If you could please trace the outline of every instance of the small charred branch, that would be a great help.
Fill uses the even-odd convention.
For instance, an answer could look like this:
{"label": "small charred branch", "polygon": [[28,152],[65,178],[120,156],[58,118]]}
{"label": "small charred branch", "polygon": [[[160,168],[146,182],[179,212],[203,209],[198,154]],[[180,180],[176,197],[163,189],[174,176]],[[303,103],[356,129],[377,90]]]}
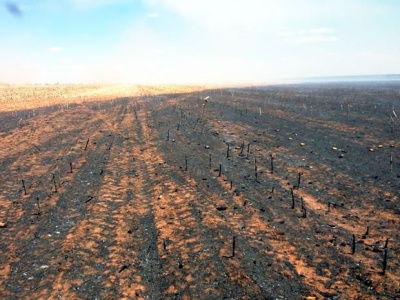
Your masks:
{"label": "small charred branch", "polygon": [[270,154],[271,163],[270,161],[271,165],[271,173],[274,173],[274,158],[273,154]]}
{"label": "small charred branch", "polygon": [[90,201],[94,199],[94,197],[92,196],[88,196],[87,201],[86,199],[85,203],[89,203]]}
{"label": "small charred branch", "polygon": [[219,173],[218,177],[221,177],[222,173],[222,166],[220,163],[219,168]]}
{"label": "small charred branch", "polygon": [[85,151],[86,151],[88,146],[89,142],[90,139],[88,138],[85,145],[84,150]]}
{"label": "small charred branch", "polygon": [[40,148],[36,145],[34,145],[35,148],[40,152],[41,152]]}
{"label": "small charred branch", "polygon": [[294,209],[295,207],[295,201],[294,192],[294,188],[292,188],[290,189],[291,193],[291,198],[292,200],[291,209]]}
{"label": "small charred branch", "polygon": [[385,248],[384,251],[384,253],[382,265],[382,275],[385,275],[387,267],[388,253],[388,248]]}
{"label": "small charred branch", "polygon": [[230,156],[230,147],[229,143],[227,143],[227,147],[226,158],[229,158]]}
{"label": "small charred branch", "polygon": [[57,187],[56,182],[55,175],[53,172],[52,177],[54,188],[54,192],[57,193]]}
{"label": "small charred branch", "polygon": [[24,195],[27,195],[26,186],[25,187],[25,182],[26,181],[22,180],[22,184],[24,192]]}
{"label": "small charred branch", "polygon": [[356,239],[354,233],[352,236],[352,254],[355,254],[356,250]]}
{"label": "small charred branch", "polygon": [[298,172],[298,179],[297,186],[298,190],[300,188],[301,178],[302,174],[303,176],[303,172]]}

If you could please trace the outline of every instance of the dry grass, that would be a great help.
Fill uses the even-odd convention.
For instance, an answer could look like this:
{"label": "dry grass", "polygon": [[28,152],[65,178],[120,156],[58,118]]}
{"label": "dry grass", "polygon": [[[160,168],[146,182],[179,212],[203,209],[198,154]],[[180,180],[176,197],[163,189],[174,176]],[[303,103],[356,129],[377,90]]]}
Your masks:
{"label": "dry grass", "polygon": [[151,96],[169,93],[184,93],[202,90],[203,88],[199,86],[167,85],[150,86],[128,85],[0,85],[0,112],[11,111],[26,109],[31,109],[53,105],[68,105],[72,103],[78,103],[90,101],[105,101],[124,97]]}

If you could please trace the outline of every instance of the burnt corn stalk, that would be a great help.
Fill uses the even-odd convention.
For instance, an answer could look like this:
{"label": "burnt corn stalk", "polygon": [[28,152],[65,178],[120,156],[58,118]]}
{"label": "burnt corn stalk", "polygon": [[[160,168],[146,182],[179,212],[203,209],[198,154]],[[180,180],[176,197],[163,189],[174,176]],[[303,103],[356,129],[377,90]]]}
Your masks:
{"label": "burnt corn stalk", "polygon": [[24,192],[24,195],[28,195],[27,194],[26,188],[24,180],[22,180],[22,184]]}
{"label": "burnt corn stalk", "polygon": [[298,188],[300,188],[301,178],[301,177],[303,174],[303,172],[299,172],[298,175],[297,189]]}
{"label": "burnt corn stalk", "polygon": [[369,234],[369,230],[370,228],[371,227],[367,226],[366,231],[364,235],[365,236],[367,236]]}
{"label": "burnt corn stalk", "polygon": [[84,151],[86,151],[89,143],[89,139],[87,139],[84,149]]}
{"label": "burnt corn stalk", "polygon": [[57,193],[57,187],[56,183],[55,174],[52,174],[52,176],[54,187],[54,192]]}
{"label": "burnt corn stalk", "polygon": [[382,265],[382,275],[385,275],[387,267],[388,252],[388,248],[385,248],[384,251],[384,253]]}
{"label": "burnt corn stalk", "polygon": [[294,209],[295,208],[295,204],[294,189],[292,188],[290,189],[291,193],[291,197],[292,201],[291,209]]}
{"label": "burnt corn stalk", "polygon": [[37,207],[38,209],[37,216],[40,216],[41,214],[41,210],[39,201],[39,197],[36,197]]}
{"label": "burnt corn stalk", "polygon": [[302,217],[305,218],[307,218],[307,211],[305,207],[303,205],[302,209],[302,213],[303,213]]}
{"label": "burnt corn stalk", "polygon": [[241,146],[241,150],[239,156],[243,156],[244,146],[245,148],[244,141]]}
{"label": "burnt corn stalk", "polygon": [[166,250],[167,246],[167,242],[164,238],[163,243],[163,249]]}
{"label": "burnt corn stalk", "polygon": [[356,250],[356,239],[354,233],[352,236],[352,254],[355,254]]}
{"label": "burnt corn stalk", "polygon": [[384,248],[387,249],[388,248],[389,238],[387,238],[385,242]]}
{"label": "burnt corn stalk", "polygon": [[274,165],[273,161],[274,159],[273,154],[270,154],[271,164],[271,173],[274,173]]}
{"label": "burnt corn stalk", "polygon": [[235,257],[235,252],[236,242],[236,238],[237,237],[233,236],[232,243],[232,258]]}

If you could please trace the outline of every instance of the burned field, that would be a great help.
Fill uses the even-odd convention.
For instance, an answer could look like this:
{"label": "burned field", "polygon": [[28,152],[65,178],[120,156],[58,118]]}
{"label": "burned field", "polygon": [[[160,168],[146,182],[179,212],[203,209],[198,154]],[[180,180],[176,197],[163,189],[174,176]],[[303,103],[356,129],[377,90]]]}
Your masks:
{"label": "burned field", "polygon": [[183,93],[143,92],[109,100],[100,99],[69,104],[49,103],[43,107],[0,112],[0,299],[325,299],[397,299],[400,295],[400,83],[389,83],[272,86],[259,88],[207,90]]}

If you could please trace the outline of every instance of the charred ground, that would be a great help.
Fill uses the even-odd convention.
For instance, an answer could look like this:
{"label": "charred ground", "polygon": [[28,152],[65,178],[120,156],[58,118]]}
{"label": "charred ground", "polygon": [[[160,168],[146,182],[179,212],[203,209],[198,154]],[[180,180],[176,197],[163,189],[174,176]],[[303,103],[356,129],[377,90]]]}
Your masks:
{"label": "charred ground", "polygon": [[400,296],[400,239],[399,235],[400,213],[400,123],[397,115],[400,97],[400,83],[275,86],[259,88],[206,90],[189,93],[135,95],[108,100],[49,105],[25,110],[17,109],[0,113],[1,130],[0,173],[0,223],[0,296],[5,299],[121,299],[300,299],[309,295],[321,299],[395,299]]}

